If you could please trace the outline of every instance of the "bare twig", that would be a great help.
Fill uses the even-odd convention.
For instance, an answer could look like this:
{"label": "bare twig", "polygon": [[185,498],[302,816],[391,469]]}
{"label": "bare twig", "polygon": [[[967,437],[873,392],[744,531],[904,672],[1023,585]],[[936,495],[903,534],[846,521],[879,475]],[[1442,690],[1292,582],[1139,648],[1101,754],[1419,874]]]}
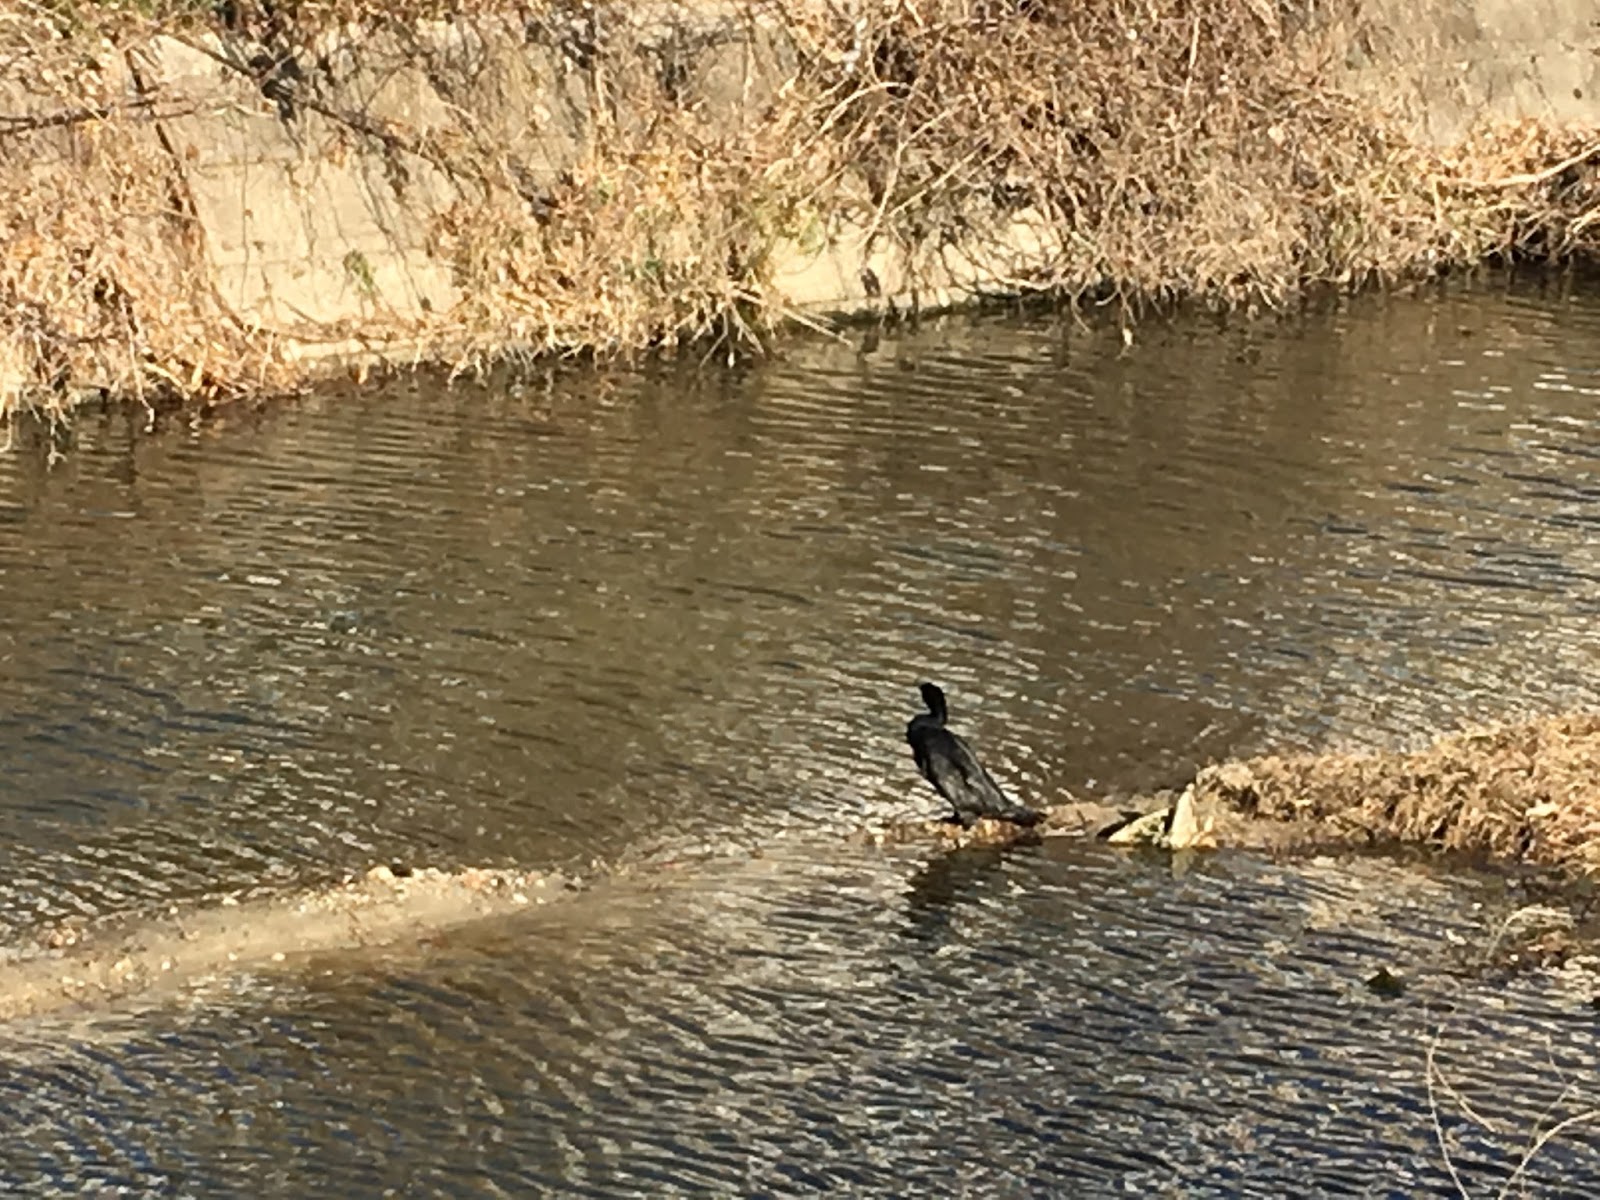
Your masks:
{"label": "bare twig", "polygon": [[1442,1028],[1428,1042],[1425,1057],[1425,1080],[1430,1114],[1437,1144],[1446,1170],[1458,1195],[1464,1200],[1470,1200],[1470,1195],[1454,1163],[1441,1120],[1435,1087],[1437,1081],[1442,1082],[1442,1077],[1438,1071],[1435,1060],[1438,1045],[1442,1035]]}
{"label": "bare twig", "polygon": [[1510,175],[1487,180],[1471,179],[1462,181],[1465,186],[1489,189],[1523,187],[1545,182],[1576,166],[1580,165],[1600,153],[1599,141],[1541,170]]}
{"label": "bare twig", "polygon": [[1535,1158],[1555,1139],[1570,1130],[1583,1125],[1600,1122],[1600,1109],[1589,1109],[1573,1115],[1555,1124],[1538,1137],[1524,1154],[1498,1194],[1501,1200],[1510,1195],[1511,1189],[1527,1172]]}

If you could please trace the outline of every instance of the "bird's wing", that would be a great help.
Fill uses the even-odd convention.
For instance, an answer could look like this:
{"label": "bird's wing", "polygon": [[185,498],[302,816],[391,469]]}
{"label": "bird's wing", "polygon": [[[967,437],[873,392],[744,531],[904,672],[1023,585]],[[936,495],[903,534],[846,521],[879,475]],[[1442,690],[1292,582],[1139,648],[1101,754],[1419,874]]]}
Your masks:
{"label": "bird's wing", "polygon": [[965,792],[985,806],[997,810],[1009,809],[1012,805],[1003,792],[981,764],[965,740],[952,734],[956,752],[952,757],[963,783]]}

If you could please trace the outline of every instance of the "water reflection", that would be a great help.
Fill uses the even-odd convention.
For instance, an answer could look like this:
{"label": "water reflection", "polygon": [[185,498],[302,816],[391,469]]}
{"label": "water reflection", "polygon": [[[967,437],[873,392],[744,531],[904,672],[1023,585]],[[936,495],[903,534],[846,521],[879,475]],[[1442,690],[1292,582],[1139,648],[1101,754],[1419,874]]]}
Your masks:
{"label": "water reflection", "polygon": [[[1453,951],[1482,932],[1474,914],[1495,901],[1494,881],[1454,880],[1381,861],[1276,868],[1249,856],[1213,855],[1182,880],[1103,847],[1077,845],[957,858],[908,890],[917,857],[799,848],[609,887],[501,926],[468,929],[424,953],[317,962],[298,984],[211,995],[190,1011],[159,1010],[122,1029],[7,1035],[0,1095],[37,1136],[0,1151],[0,1175],[20,1181],[37,1166],[70,1190],[97,1179],[181,1178],[194,1195],[295,1194],[307,1185],[358,1193],[456,1194],[483,1186],[527,1194],[973,1190],[989,1193],[1429,1194],[1448,1189],[1422,1074],[1430,1040],[1446,1080],[1487,1126],[1444,1109],[1458,1164],[1474,1191],[1500,1188],[1537,1126],[1592,1104],[1592,1024],[1541,980],[1490,981],[1452,974]],[[1583,1139],[1554,1143],[1532,1166],[1536,1195],[1586,1189],[1600,1162]],[[1416,982],[1400,1001],[1375,998],[1360,982],[1370,964],[1399,957]]]}
{"label": "water reflection", "polygon": [[995,885],[1002,881],[1007,851],[998,847],[973,846],[933,853],[913,871],[908,883],[906,896],[907,932],[914,940],[939,945],[950,930],[958,905],[971,902],[981,895],[985,880]]}
{"label": "water reflection", "polygon": [[[1136,347],[1048,323],[951,321],[861,347],[801,346],[758,370],[714,376],[674,370],[322,397],[145,437],[120,415],[84,419],[61,462],[30,451],[0,458],[0,922],[16,934],[45,917],[120,911],[263,880],[301,883],[376,860],[568,866],[672,856],[660,886],[612,889],[514,926],[454,937],[418,959],[320,963],[295,985],[246,980],[118,1027],[23,1035],[2,1090],[19,1129],[5,1175],[80,1190],[183,1177],[198,1194],[302,1194],[307,1177],[355,1191],[722,1191],[1123,1189],[1233,1195],[1442,1188],[1419,1052],[1449,1001],[1452,1066],[1495,1127],[1449,1126],[1491,1187],[1513,1141],[1572,1079],[1595,1065],[1579,1003],[1546,980],[1456,982],[1441,946],[1481,934],[1494,885],[1385,866],[1201,862],[1180,879],[1155,860],[1053,846],[1009,854],[859,855],[837,836],[857,824],[937,811],[901,741],[917,678],[944,682],[992,771],[1018,797],[1165,785],[1203,759],[1257,748],[1417,739],[1463,718],[1595,703],[1594,360],[1600,305],[1554,288],[1369,300],[1274,326],[1185,321],[1147,329]],[[1426,963],[1398,1007],[1359,987],[1378,961]],[[1545,1160],[1570,1180],[1598,1174],[1581,1141]]]}

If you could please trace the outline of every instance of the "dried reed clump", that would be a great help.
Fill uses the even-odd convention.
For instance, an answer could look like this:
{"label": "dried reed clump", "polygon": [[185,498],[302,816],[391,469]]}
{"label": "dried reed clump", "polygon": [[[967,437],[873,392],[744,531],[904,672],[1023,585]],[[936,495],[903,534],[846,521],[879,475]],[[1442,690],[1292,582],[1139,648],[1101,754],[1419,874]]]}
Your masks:
{"label": "dried reed clump", "polygon": [[1600,872],[1600,714],[1579,713],[1447,735],[1418,753],[1269,756],[1207,768],[1195,781],[1198,795],[1254,817],[1303,823],[1328,830],[1335,837],[1425,843],[1452,850],[1484,853],[1588,876]]}
{"label": "dried reed clump", "polygon": [[[750,342],[791,316],[771,276],[784,246],[814,246],[846,233],[869,249],[896,246],[912,264],[1008,243],[1022,220],[1038,236],[1025,264],[997,288],[1120,298],[1125,311],[1185,297],[1222,305],[1276,306],[1309,285],[1354,286],[1509,255],[1555,258],[1593,251],[1599,218],[1588,147],[1577,136],[1532,126],[1483,130],[1445,153],[1420,146],[1378,99],[1345,88],[1339,67],[1356,0],[1317,5],[1240,0],[1118,0],[1072,5],[1030,0],[665,0],[652,4],[574,0],[232,2],[217,7],[162,0],[148,17],[113,4],[29,9],[0,21],[0,90],[13,114],[0,127],[0,415],[27,398],[64,412],[76,390],[202,401],[297,383],[296,346],[345,339],[379,346],[407,341],[463,364],[512,352],[622,351],[716,340]],[[280,112],[309,157],[357,154],[388,175],[397,204],[425,214],[429,255],[451,271],[455,300],[404,312],[380,303],[351,324],[269,329],[217,296],[207,239],[164,124],[194,108],[141,63],[158,32],[226,62],[261,108]],[[568,88],[576,118],[535,112],[508,126],[530,83],[497,73],[483,47],[495,38],[545,62],[538,88]],[[383,79],[423,76],[441,102],[425,117],[370,107]],[[734,91],[704,87],[704,65],[720,61],[746,73]]]}
{"label": "dried reed clump", "polygon": [[204,401],[293,383],[264,346],[257,345],[211,292],[197,242],[199,233],[160,138],[158,121],[175,110],[144,88],[138,37],[117,45],[105,39],[66,36],[55,18],[14,14],[0,24],[0,52],[10,67],[0,77],[7,112],[0,129],[0,420],[24,401],[58,417],[86,392],[108,394],[145,403],[173,394]]}
{"label": "dried reed clump", "polygon": [[[831,71],[815,99],[830,125],[828,191],[850,198],[875,232],[909,243],[984,235],[1021,208],[1039,212],[1060,235],[1054,256],[1038,265],[1032,284],[1072,295],[1110,291],[1133,305],[1182,297],[1227,304],[1278,304],[1309,284],[1360,285],[1512,253],[1558,256],[1594,246],[1584,237],[1598,212],[1575,137],[1529,126],[1484,132],[1446,156],[1416,144],[1395,112],[1341,84],[1337,67],[1347,44],[1334,23],[1309,24],[1312,7],[1220,0],[1054,5],[1021,0],[924,0],[882,5],[849,31],[791,8],[787,20]],[[1303,18],[1289,29],[1282,14],[1299,8]]]}
{"label": "dried reed clump", "polygon": [[1190,297],[1226,304],[1278,304],[1309,283],[1357,284],[1481,258],[1517,245],[1516,209],[1500,195],[1460,189],[1464,204],[1442,205],[1443,169],[1410,143],[1392,121],[1333,86],[1327,60],[1337,52],[1310,33],[1291,39],[1272,10],[1245,0],[1056,6],[1014,0],[893,0],[852,10],[800,0],[753,0],[716,11],[706,4],[654,6],[652,19],[678,22],[705,46],[732,35],[755,41],[763,31],[790,51],[789,73],[752,120],[733,121],[662,77],[659,41],[616,9],[545,7],[542,28],[584,43],[592,123],[578,159],[553,179],[531,186],[495,135],[466,121],[450,151],[452,175],[475,182],[437,225],[438,251],[453,262],[467,298],[450,319],[540,352],[575,347],[625,349],[717,337],[748,339],[789,316],[767,273],[774,248],[853,232],[868,249],[893,243],[913,262],[957,244],[970,254],[1006,242],[1022,214],[1049,233],[1025,276],[997,281],[997,287],[1078,296],[1111,292],[1131,306]]}

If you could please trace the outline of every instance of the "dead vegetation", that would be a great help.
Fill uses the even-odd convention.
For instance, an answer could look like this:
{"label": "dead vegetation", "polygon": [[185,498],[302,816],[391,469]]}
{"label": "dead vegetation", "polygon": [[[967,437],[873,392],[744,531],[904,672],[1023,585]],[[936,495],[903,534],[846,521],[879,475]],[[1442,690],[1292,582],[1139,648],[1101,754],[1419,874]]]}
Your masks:
{"label": "dead vegetation", "polygon": [[1600,714],[1580,713],[1456,733],[1412,753],[1335,753],[1289,757],[1267,756],[1206,768],[1195,781],[1196,797],[1254,818],[1319,829],[1336,840],[1415,843],[1553,869],[1572,876],[1591,877],[1600,872]]}
{"label": "dead vegetation", "polygon": [[12,13],[0,25],[0,90],[10,114],[0,121],[0,376],[6,380],[0,416],[19,403],[34,402],[56,413],[86,392],[101,392],[148,405],[163,395],[208,399],[286,384],[225,307],[210,293],[195,250],[199,232],[174,182],[170,161],[155,130],[176,108],[142,89],[136,44],[122,51],[107,42],[73,40],[49,18]]}
{"label": "dead vegetation", "polygon": [[[1536,1162],[1560,1142],[1592,1147],[1600,1113],[1588,1078],[1571,1076],[1556,1063],[1552,1054],[1542,1063],[1537,1058],[1517,1073],[1527,1075],[1529,1088],[1550,1097],[1530,1128],[1521,1127],[1503,1117],[1489,1114],[1495,1095],[1471,1097],[1454,1082],[1445,1062],[1448,1023],[1441,1025],[1427,1042],[1424,1058],[1426,1096],[1436,1144],[1456,1195],[1466,1200],[1476,1196],[1492,1196],[1497,1200],[1530,1194]],[[1455,1055],[1482,1053],[1471,1041]],[[1499,1153],[1486,1163],[1482,1148],[1486,1143]],[[1477,1142],[1477,1154],[1467,1153],[1462,1142]],[[1512,1090],[1502,1080],[1496,1092]]]}
{"label": "dead vegetation", "polygon": [[[859,7],[804,0],[706,0],[651,5],[484,1],[476,5],[240,2],[217,6],[26,5],[0,12],[0,86],[12,115],[0,121],[0,414],[31,403],[62,413],[86,390],[149,403],[163,397],[198,403],[289,387],[307,376],[304,348],[349,343],[379,354],[396,344],[467,367],[506,353],[626,352],[685,344],[750,346],[793,314],[772,281],[774,256],[783,245],[817,246],[849,230],[866,250],[894,246],[917,269],[955,254],[970,262],[1030,231],[1026,267],[994,281],[996,290],[1115,300],[1124,315],[1176,300],[1271,309],[1311,286],[1388,282],[1505,256],[1558,260],[1592,250],[1598,221],[1590,145],[1581,135],[1531,126],[1485,129],[1445,152],[1419,146],[1379,97],[1351,92],[1339,69],[1356,5],[1263,4],[1256,0],[1117,0],[1076,6],[1021,0],[890,0]],[[161,35],[195,48],[230,70],[254,108],[283,120],[311,160],[364,156],[382,168],[399,203],[428,209],[430,258],[448,265],[456,298],[448,305],[372,305],[359,322],[269,324],[216,291],[213,252],[185,181],[195,166],[164,133],[168,123],[193,112],[193,97],[162,77],[150,48]],[[579,117],[524,107],[528,84],[493,47],[536,55]],[[443,101],[428,118],[373,105],[384,81],[421,71]],[[364,258],[339,250],[353,278],[371,288]],[[424,175],[447,199],[419,199]]]}

